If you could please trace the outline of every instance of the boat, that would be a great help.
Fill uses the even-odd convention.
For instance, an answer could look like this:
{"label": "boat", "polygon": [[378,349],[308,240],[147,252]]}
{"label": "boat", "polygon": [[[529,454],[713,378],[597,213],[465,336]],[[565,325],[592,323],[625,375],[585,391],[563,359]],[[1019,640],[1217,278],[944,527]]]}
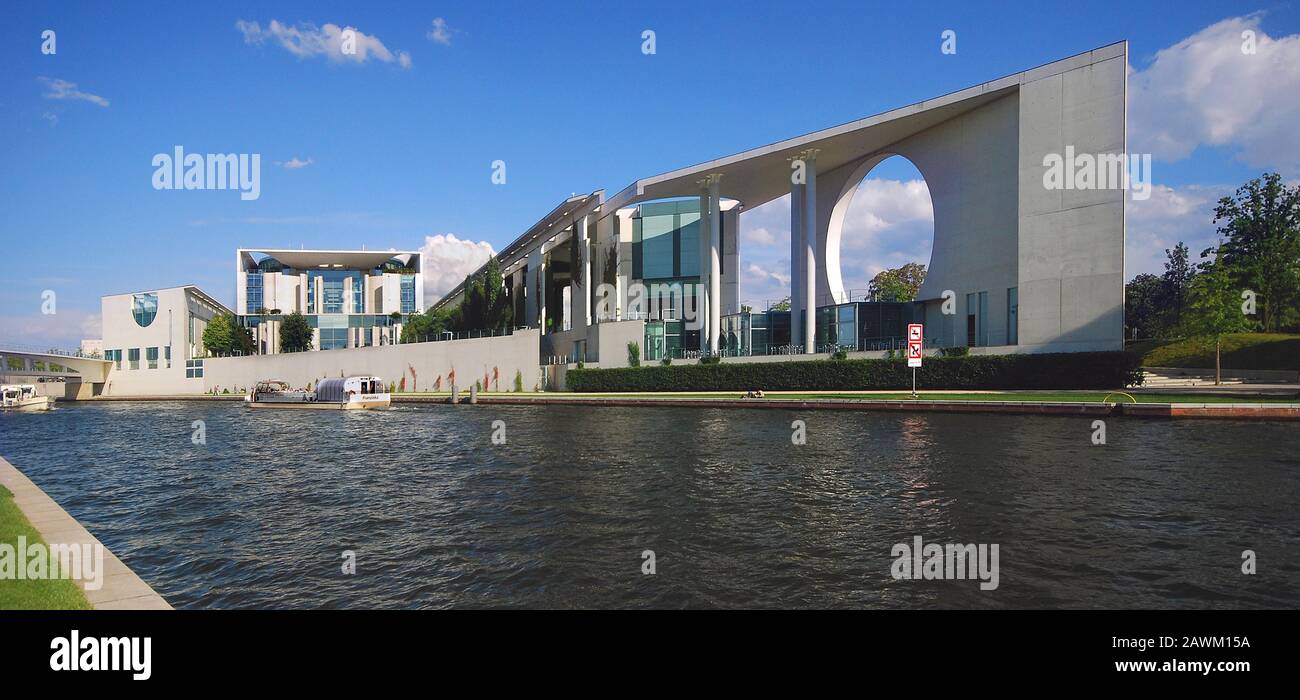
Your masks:
{"label": "boat", "polygon": [[11,411],[45,411],[51,409],[53,402],[52,397],[37,394],[36,386],[31,384],[22,384],[20,385],[0,385],[0,410]]}
{"label": "boat", "polygon": [[372,376],[354,376],[322,379],[316,383],[315,391],[292,389],[288,383],[280,380],[265,380],[258,383],[243,399],[247,408],[275,408],[333,410],[358,410],[388,408],[392,401],[381,378]]}

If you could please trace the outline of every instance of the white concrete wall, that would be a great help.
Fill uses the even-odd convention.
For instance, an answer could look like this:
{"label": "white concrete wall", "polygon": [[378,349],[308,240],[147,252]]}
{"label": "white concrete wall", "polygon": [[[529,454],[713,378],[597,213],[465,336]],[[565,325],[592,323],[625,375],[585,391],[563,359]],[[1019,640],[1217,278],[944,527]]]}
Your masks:
{"label": "white concrete wall", "polygon": [[1120,154],[1126,152],[1126,45],[1120,44],[1074,58],[1074,68],[1046,75],[1030,70],[1020,88],[1019,183],[1019,287],[1020,343],[1026,351],[1120,350],[1123,346],[1124,260],[1124,212],[1126,193],[1122,190],[1049,190],[1043,184],[1045,154],[1064,154],[1068,145],[1078,154]]}
{"label": "white concrete wall", "polygon": [[[436,377],[441,376],[443,390],[449,389],[449,375],[454,369],[458,386],[463,389],[488,376],[492,390],[512,391],[516,371],[521,373],[525,390],[530,391],[539,382],[538,347],[538,330],[521,330],[509,336],[274,355],[206,359],[205,364],[204,390],[246,388],[261,380],[280,379],[298,387],[313,383],[323,378],[367,374],[380,376],[385,382],[399,384],[405,375],[407,390],[432,391]],[[412,378],[410,367],[416,369],[416,378]]]}
{"label": "white concrete wall", "polygon": [[[110,395],[201,394],[204,390],[202,379],[185,379],[185,363],[189,357],[188,348],[191,342],[201,348],[202,339],[189,337],[188,324],[190,304],[188,292],[184,287],[152,291],[158,295],[158,313],[148,327],[139,327],[132,314],[133,294],[107,296],[100,299],[105,350],[122,350],[122,369],[109,369],[103,394]],[[158,369],[148,369],[147,347],[159,347]],[[135,348],[140,351],[139,369],[130,370],[129,350]],[[167,368],[164,348],[170,343],[172,347],[171,367]]]}
{"label": "white concrete wall", "polygon": [[596,346],[593,350],[598,353],[600,368],[627,367],[627,343],[634,342],[641,346],[641,357],[644,364],[645,352],[644,344],[645,322],[641,320],[600,323],[595,327]]}

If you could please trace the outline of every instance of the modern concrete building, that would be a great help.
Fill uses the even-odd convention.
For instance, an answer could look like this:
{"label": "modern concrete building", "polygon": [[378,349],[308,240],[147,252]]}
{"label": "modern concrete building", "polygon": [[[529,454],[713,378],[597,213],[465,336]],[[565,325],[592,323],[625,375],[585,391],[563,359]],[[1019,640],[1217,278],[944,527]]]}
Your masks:
{"label": "modern concrete building", "polygon": [[423,310],[424,278],[420,253],[413,251],[367,251],[240,249],[236,251],[236,313],[253,332],[258,354],[279,353],[279,329],[284,315],[296,312],[304,314],[313,330],[313,349],[324,350],[394,344],[400,337],[402,321],[392,315],[418,313]]}
{"label": "modern concrete building", "polygon": [[231,311],[193,285],[101,297],[102,337],[104,359],[110,363],[104,392],[122,394],[203,394],[204,360],[207,356],[202,340],[203,333],[212,317]]}
{"label": "modern concrete building", "polygon": [[[350,349],[304,357],[203,358],[201,336],[205,322],[226,308],[193,287],[103,297],[103,346],[108,368],[106,393],[199,393],[285,374],[299,379],[383,370],[414,387],[437,386],[466,371],[484,386],[513,385],[516,375],[525,389],[550,383],[561,374],[542,367],[582,361],[613,367],[627,364],[630,344],[638,344],[644,360],[722,355],[750,361],[833,350],[868,351],[900,346],[906,322],[925,322],[928,347],[969,346],[974,353],[1112,351],[1123,348],[1127,44],[1118,43],[888,112],[636,181],[610,197],[602,190],[565,199],[499,253],[503,290],[514,306],[512,336],[382,347],[399,342],[402,316],[422,311],[424,265],[417,251],[237,250],[235,315],[254,332],[258,355],[277,355],[281,318],[295,311],[308,316],[317,349]],[[839,254],[848,209],[861,181],[883,160],[896,154],[912,161],[927,182],[934,210],[932,258],[917,300],[903,303],[852,298],[842,285]],[[791,199],[791,308],[754,310],[740,306],[740,212],[788,194]],[[5,361],[32,373],[49,359],[16,356]],[[436,309],[461,302],[463,283],[437,302]],[[1071,170],[1064,182],[1047,176],[1054,161]]]}
{"label": "modern concrete building", "polygon": [[[1126,43],[1122,42],[867,118],[636,181],[609,198],[603,190],[566,200],[499,253],[519,310],[515,319],[543,331],[543,354],[607,363],[606,353],[593,355],[602,323],[648,318],[643,336],[648,358],[658,346],[724,354],[752,354],[754,329],[761,329],[765,348],[809,353],[834,349],[864,350],[865,331],[901,335],[904,322],[923,321],[930,346],[969,346],[995,352],[1041,352],[1122,349],[1126,176]],[[890,308],[865,306],[843,290],[839,256],[845,217],[859,184],[881,161],[895,154],[910,159],[927,181],[934,209],[934,242],[926,280],[915,303]],[[738,315],[736,214],[787,194],[791,195],[791,312]],[[670,305],[668,313],[646,314],[629,287],[661,281],[699,282],[698,293],[686,296],[700,310],[701,330],[682,333],[674,342],[669,328],[655,329],[656,322],[674,320],[682,306]],[[1070,178],[1066,186],[1052,185],[1044,174],[1051,158],[1070,158],[1067,168],[1097,166],[1111,177]],[[610,312],[593,314],[602,282],[617,289]],[[462,289],[456,288],[434,306],[458,303]]]}

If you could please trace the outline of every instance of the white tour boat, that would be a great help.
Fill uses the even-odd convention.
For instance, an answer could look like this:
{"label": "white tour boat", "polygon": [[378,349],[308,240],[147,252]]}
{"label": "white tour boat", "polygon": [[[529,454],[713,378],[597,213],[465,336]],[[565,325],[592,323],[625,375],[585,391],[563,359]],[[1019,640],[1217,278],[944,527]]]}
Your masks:
{"label": "white tour boat", "polygon": [[20,385],[0,385],[0,409],[8,411],[43,411],[48,410],[52,407],[53,401],[51,397],[38,394],[35,385],[27,384]]}
{"label": "white tour boat", "polygon": [[315,391],[297,390],[291,389],[289,383],[278,380],[268,380],[258,383],[244,399],[245,405],[250,408],[283,408],[353,410],[384,408],[390,407],[391,399],[381,378],[370,376],[356,376],[344,378],[326,378],[316,383]]}

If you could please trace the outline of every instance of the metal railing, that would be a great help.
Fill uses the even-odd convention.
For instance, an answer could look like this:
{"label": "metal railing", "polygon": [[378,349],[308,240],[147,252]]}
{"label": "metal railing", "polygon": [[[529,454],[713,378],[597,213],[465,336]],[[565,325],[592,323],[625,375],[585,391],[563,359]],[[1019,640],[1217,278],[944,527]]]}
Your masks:
{"label": "metal railing", "polygon": [[482,330],[460,331],[456,332],[447,331],[434,335],[421,335],[409,338],[403,343],[399,337],[398,342],[391,344],[407,344],[437,342],[483,338],[501,337],[512,336],[516,330],[527,330],[526,326],[511,328]]}
{"label": "metal railing", "polygon": [[12,352],[36,354],[42,354],[55,355],[88,359],[103,359],[102,355],[98,357],[92,354],[83,353],[80,349],[72,350],[27,344],[16,343],[8,341],[0,341],[0,352],[7,350]]}

